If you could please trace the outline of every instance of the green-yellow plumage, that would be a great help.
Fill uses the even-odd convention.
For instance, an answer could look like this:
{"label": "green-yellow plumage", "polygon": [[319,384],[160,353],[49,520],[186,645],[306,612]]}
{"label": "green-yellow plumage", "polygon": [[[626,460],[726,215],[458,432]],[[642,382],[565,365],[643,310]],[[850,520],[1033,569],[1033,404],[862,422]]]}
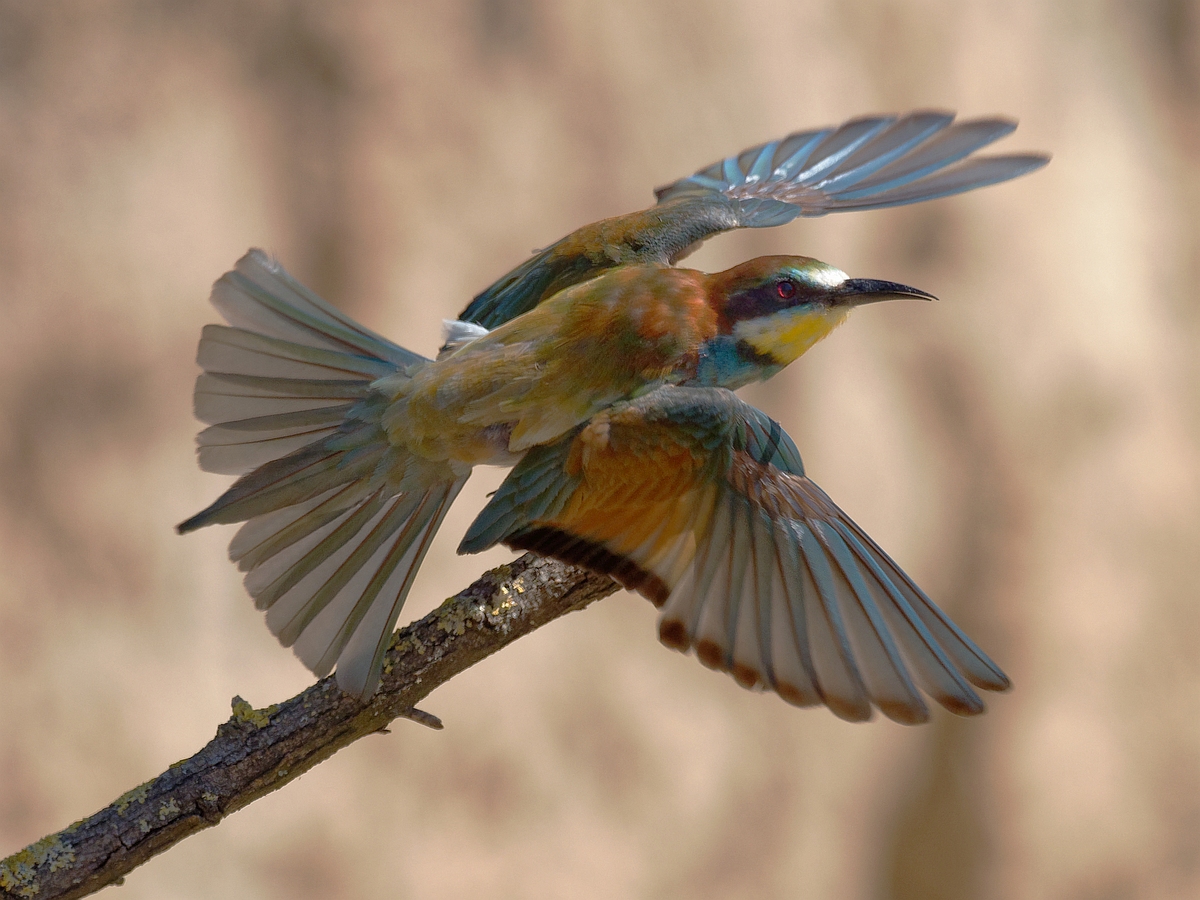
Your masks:
{"label": "green-yellow plumage", "polygon": [[185,532],[211,523],[244,522],[229,548],[271,630],[320,676],[337,667],[338,685],[366,700],[378,685],[382,654],[429,543],[474,464],[517,465],[462,541],[467,553],[502,541],[609,573],[661,605],[660,638],[749,685],[772,689],[794,704],[824,703],[844,718],[864,719],[875,706],[900,722],[926,719],[922,690],[955,712],[976,713],[984,707],[971,686],[1003,690],[1008,680],[804,474],[797,450],[778,425],[725,390],[770,376],[838,327],[853,307],[878,300],[930,295],[892,282],[856,279],[818,260],[795,256],[763,257],[715,274],[670,267],[699,242],[725,229],[777,225],[798,215],[917,202],[1010,178],[1044,164],[1043,156],[974,157],[973,151],[1012,130],[1004,119],[954,123],[947,113],[861,119],[758,146],[661,190],[656,207],[582,228],[530,259],[478,296],[450,331],[449,346],[435,361],[403,349],[340,314],[255,250],[214,286],[213,301],[230,326],[207,326],[200,344],[195,414],[209,425],[199,437],[201,466],[241,476],[215,503],[179,526]]}

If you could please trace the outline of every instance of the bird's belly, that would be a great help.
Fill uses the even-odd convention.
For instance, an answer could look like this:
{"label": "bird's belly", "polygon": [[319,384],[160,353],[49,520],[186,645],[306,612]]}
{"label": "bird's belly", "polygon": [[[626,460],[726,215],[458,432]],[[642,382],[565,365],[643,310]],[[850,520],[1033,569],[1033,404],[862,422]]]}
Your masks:
{"label": "bird's belly", "polygon": [[417,417],[408,423],[409,427],[389,429],[389,437],[392,443],[426,459],[461,463],[468,466],[483,465],[512,466],[523,454],[509,451],[509,444],[513,424],[505,422],[480,426],[463,424],[448,416]]}
{"label": "bird's belly", "polygon": [[508,448],[513,427],[513,423],[500,423],[479,429],[470,449],[473,459],[471,465],[489,465],[509,467],[514,465],[524,456],[524,452],[513,452]]}

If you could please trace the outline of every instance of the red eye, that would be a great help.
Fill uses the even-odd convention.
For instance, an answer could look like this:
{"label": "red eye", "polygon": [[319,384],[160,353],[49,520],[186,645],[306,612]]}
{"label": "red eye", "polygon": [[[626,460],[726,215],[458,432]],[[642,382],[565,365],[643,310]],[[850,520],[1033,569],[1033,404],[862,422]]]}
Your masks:
{"label": "red eye", "polygon": [[780,281],[776,286],[776,292],[779,297],[784,300],[790,300],[796,295],[796,285],[790,280]]}

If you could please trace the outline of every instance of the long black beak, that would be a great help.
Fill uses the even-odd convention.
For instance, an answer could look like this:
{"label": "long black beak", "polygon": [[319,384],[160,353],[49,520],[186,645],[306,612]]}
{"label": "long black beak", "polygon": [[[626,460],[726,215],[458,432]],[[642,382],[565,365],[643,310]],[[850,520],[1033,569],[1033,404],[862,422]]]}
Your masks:
{"label": "long black beak", "polygon": [[935,296],[919,289],[889,281],[870,279],[851,278],[843,282],[835,291],[835,304],[855,306],[875,302],[896,299],[912,299],[937,300]]}

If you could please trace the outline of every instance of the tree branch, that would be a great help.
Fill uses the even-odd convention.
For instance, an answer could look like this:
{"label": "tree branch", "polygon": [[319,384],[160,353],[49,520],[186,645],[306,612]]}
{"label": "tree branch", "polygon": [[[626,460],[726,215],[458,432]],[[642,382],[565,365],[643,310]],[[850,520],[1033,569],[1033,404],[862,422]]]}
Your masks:
{"label": "tree branch", "polygon": [[0,861],[0,899],[5,900],[53,900],[83,897],[122,879],[126,873],[194,833],[218,823],[222,818],[284,785],[359,738],[385,729],[398,716],[441,729],[440,720],[414,707],[436,687],[515,640],[554,619],[613,593],[618,586],[609,578],[527,554],[513,563],[490,571],[428,615],[399,631],[386,655],[381,690],[365,705],[340,691],[330,676],[283,703],[256,710],[238,696],[233,699],[233,716],[217,728],[216,736],[199,752],[124,795],[99,812]]}

